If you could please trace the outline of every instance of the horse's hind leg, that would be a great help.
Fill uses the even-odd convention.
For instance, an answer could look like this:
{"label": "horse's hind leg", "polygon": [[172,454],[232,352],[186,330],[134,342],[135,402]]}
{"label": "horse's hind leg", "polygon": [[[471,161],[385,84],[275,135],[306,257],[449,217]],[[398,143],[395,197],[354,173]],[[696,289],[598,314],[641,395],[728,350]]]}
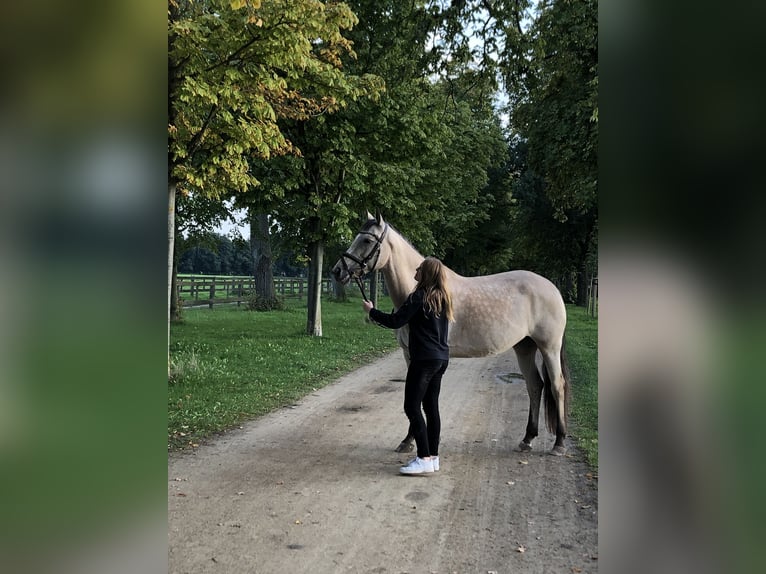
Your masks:
{"label": "horse's hind leg", "polygon": [[546,392],[546,416],[549,429],[556,432],[556,441],[550,453],[557,456],[565,455],[566,451],[564,440],[566,436],[567,428],[568,392],[569,394],[568,382],[563,371],[563,353],[560,345],[553,350],[541,350],[545,366],[545,374],[549,388]]}
{"label": "horse's hind leg", "polygon": [[538,436],[539,419],[539,415],[543,386],[543,382],[535,362],[535,358],[537,347],[535,343],[530,338],[526,338],[514,347],[520,368],[525,379],[530,402],[528,421],[524,438],[519,444],[520,451],[528,451],[532,449],[531,444],[532,440]]}

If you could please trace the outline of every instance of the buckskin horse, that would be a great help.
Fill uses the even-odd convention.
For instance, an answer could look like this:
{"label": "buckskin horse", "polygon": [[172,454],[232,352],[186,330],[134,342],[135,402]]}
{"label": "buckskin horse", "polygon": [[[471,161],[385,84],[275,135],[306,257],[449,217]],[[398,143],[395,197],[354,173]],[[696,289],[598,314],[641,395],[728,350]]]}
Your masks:
{"label": "buckskin horse", "polygon": [[[492,356],[513,348],[525,381],[529,397],[529,415],[525,435],[518,447],[523,451],[530,451],[533,438],[537,437],[541,399],[545,397],[546,422],[548,430],[557,436],[550,454],[561,456],[566,452],[565,442],[569,396],[569,376],[564,347],[566,308],[559,290],[547,279],[530,271],[518,270],[484,276],[464,277],[447,268],[447,284],[452,296],[454,320],[449,333],[450,357],[457,358]],[[380,270],[383,274],[389,294],[396,308],[400,307],[416,286],[414,274],[424,257],[378,213],[374,218],[368,211],[368,218],[349,247],[332,269],[335,279],[344,284],[369,272]],[[397,336],[408,363],[407,329],[398,330]],[[413,436],[409,433],[396,450],[400,452],[412,450]],[[536,362],[537,350],[542,354],[542,369],[538,369]]]}

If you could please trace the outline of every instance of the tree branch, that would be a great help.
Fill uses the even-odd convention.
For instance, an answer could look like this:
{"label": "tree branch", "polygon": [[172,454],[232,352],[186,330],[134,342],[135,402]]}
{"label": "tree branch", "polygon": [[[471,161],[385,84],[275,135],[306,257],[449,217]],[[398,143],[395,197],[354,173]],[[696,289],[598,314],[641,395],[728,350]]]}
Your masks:
{"label": "tree branch", "polygon": [[189,156],[196,152],[197,149],[207,128],[216,112],[218,108],[218,104],[214,104],[211,108],[203,124],[198,132],[194,136],[191,140],[189,144]]}

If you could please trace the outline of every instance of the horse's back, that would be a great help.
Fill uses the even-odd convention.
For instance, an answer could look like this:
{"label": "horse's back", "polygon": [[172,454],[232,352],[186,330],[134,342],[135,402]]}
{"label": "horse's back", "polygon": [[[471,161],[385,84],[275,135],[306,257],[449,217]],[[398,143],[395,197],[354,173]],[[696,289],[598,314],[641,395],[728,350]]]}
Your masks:
{"label": "horse's back", "polygon": [[483,356],[505,351],[529,336],[539,344],[545,344],[549,341],[561,340],[566,321],[566,310],[559,290],[547,279],[533,272],[522,270],[515,270],[497,274],[473,277],[465,277],[455,274],[450,281],[455,317],[449,344],[457,356]]}

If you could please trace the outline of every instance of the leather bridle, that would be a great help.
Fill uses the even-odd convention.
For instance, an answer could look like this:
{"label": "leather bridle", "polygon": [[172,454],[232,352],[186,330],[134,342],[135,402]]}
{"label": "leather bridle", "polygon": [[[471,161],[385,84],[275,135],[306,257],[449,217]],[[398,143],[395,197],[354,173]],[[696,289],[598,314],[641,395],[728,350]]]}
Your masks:
{"label": "leather bridle", "polygon": [[[360,258],[346,250],[340,257],[343,268],[350,276],[354,278],[362,293],[364,300],[368,300],[366,296],[360,276],[364,275],[367,271],[369,261],[375,258],[374,262],[369,269],[374,269],[378,261],[383,240],[385,239],[388,229],[388,224],[386,223],[380,237],[369,231],[360,231],[357,235],[369,235],[375,240],[375,244],[370,251],[364,258]],[[352,273],[349,268],[346,262],[346,257],[359,265],[359,268]]]}

